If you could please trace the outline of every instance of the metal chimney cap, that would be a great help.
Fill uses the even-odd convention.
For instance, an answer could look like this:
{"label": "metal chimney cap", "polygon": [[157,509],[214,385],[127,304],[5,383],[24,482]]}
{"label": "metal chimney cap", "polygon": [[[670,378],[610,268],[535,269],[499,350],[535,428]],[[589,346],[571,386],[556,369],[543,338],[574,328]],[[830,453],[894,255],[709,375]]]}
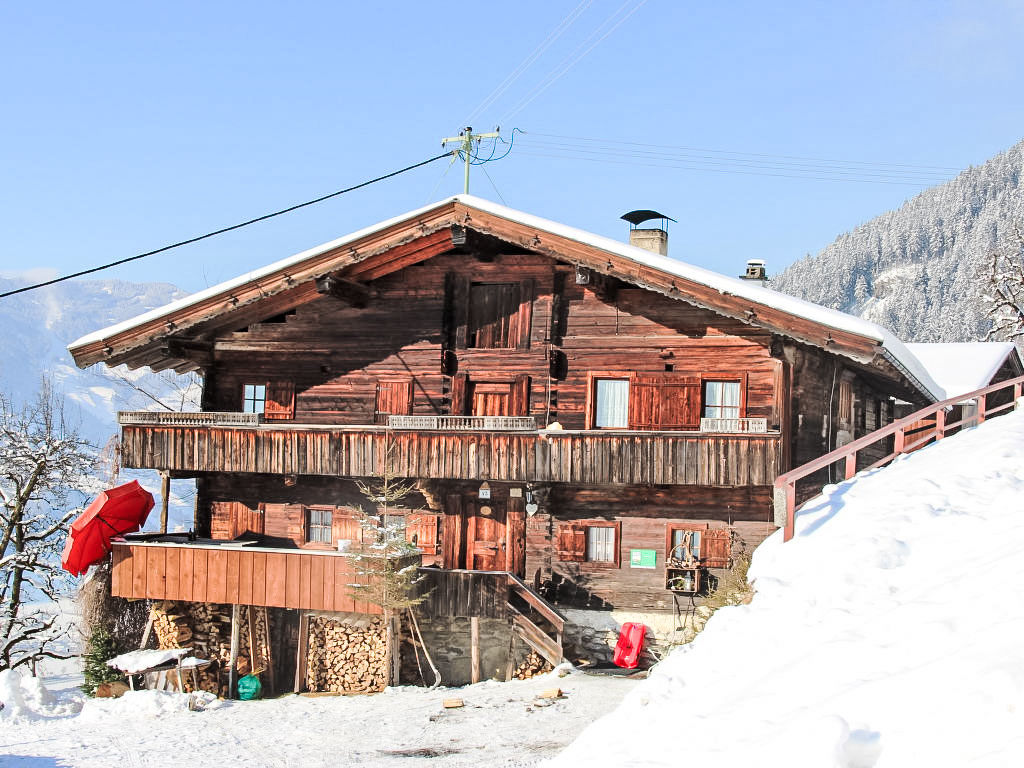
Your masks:
{"label": "metal chimney cap", "polygon": [[630,223],[635,227],[644,222],[653,219],[659,219],[676,222],[676,220],[663,214],[653,210],[635,210],[622,215],[620,218]]}

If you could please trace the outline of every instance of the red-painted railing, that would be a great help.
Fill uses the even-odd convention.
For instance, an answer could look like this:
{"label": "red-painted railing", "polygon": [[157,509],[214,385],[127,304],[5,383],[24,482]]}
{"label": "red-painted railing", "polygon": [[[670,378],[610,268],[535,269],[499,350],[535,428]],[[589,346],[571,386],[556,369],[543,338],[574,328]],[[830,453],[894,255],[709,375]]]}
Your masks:
{"label": "red-painted railing", "polygon": [[[926,407],[816,459],[777,477],[774,483],[774,501],[777,520],[784,515],[784,542],[793,538],[796,506],[796,483],[803,478],[839,462],[843,462],[845,480],[856,475],[858,453],[893,436],[893,450],[864,469],[872,469],[889,463],[898,455],[911,452],[964,427],[977,425],[989,418],[1014,408],[1024,389],[1024,375],[940,402]],[[946,422],[947,411],[966,401],[974,401],[977,405],[976,413],[954,422]],[[987,402],[992,394],[1012,389],[1013,397],[1008,402],[991,408],[987,408]],[[920,422],[934,417],[934,426],[930,428]]]}

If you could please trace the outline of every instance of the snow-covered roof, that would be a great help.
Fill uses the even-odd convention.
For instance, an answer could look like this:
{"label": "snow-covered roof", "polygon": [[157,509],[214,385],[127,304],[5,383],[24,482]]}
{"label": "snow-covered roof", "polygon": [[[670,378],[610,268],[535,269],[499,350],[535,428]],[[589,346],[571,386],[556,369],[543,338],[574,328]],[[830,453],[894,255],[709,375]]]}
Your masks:
{"label": "snow-covered roof", "polygon": [[191,648],[177,648],[162,650],[138,650],[125,653],[108,660],[107,665],[129,674],[141,672],[171,661],[176,661],[185,657],[191,653]]}
{"label": "snow-covered roof", "polygon": [[365,228],[236,277],[147,313],[86,335],[69,345],[71,350],[100,341],[199,303],[300,264],[312,258],[340,248],[387,229],[422,216],[454,202],[517,223],[534,230],[547,233],[616,255],[667,274],[695,282],[726,295],[741,297],[818,324],[877,342],[886,357],[922,390],[936,400],[944,399],[945,392],[917,359],[895,335],[875,323],[760,286],[755,282],[724,275],[577,228],[520,211],[472,195],[456,195]]}
{"label": "snow-covered roof", "polygon": [[961,343],[909,343],[905,345],[909,350],[925,367],[936,382],[945,389],[948,398],[980,389],[991,383],[992,379],[1009,357],[1015,353],[1015,345],[1011,342],[965,342]]}

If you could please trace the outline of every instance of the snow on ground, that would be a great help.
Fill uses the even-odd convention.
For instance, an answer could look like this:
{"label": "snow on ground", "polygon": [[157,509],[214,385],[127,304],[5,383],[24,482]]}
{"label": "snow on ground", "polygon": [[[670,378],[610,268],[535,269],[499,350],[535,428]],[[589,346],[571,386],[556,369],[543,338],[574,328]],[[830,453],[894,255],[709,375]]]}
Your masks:
{"label": "snow on ground", "polygon": [[757,549],[750,572],[757,592],[752,604],[720,610],[693,644],[677,650],[612,713],[598,721],[551,764],[555,766],[762,766],[794,768],[888,768],[962,766],[981,768],[1024,765],[1024,409],[1016,411],[827,490],[798,515],[796,539],[783,545],[780,531]]}
{"label": "snow on ground", "polygon": [[[376,695],[344,697],[292,697],[250,702],[205,700],[205,711],[189,711],[187,695],[153,691],[130,692],[120,699],[87,699],[73,692],[48,697],[35,679],[25,677],[21,694],[9,673],[0,673],[0,699],[9,703],[0,713],[0,765],[21,768],[99,768],[147,766],[194,768],[198,765],[310,768],[359,765],[370,768],[432,766],[532,766],[558,752],[591,722],[617,705],[637,681],[622,678],[591,676],[574,670],[560,678],[556,672],[532,680],[503,683],[491,681],[456,689],[393,688]],[[536,695],[557,686],[567,695],[545,707],[534,705]],[[465,701],[463,709],[443,709],[442,700],[455,696]]]}

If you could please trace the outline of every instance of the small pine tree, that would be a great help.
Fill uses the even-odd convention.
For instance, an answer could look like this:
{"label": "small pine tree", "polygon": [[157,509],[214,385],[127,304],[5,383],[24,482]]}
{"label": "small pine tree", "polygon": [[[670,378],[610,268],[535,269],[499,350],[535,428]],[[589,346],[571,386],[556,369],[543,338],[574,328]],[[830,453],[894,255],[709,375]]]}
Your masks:
{"label": "small pine tree", "polygon": [[84,667],[84,684],[80,687],[88,696],[94,696],[98,686],[103,683],[113,682],[122,679],[122,675],[105,663],[119,654],[114,639],[108,630],[100,624],[93,625],[86,646],[86,650],[83,655]]}

